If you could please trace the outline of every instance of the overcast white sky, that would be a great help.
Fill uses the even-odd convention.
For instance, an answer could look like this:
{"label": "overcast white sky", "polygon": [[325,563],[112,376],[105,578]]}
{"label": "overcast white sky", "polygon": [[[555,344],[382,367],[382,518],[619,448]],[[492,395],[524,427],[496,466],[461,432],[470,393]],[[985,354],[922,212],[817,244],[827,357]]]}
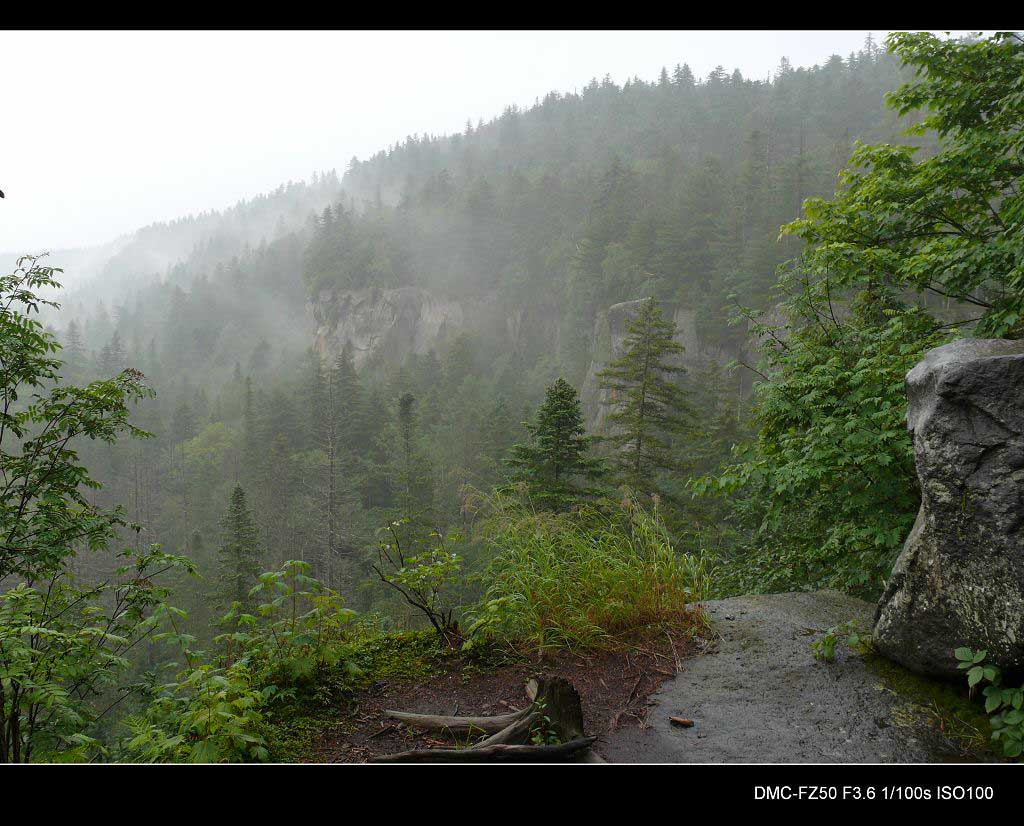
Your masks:
{"label": "overcast white sky", "polygon": [[[608,73],[619,83],[628,77],[655,78],[661,67],[687,61],[699,77],[719,64],[755,78],[768,77],[784,55],[795,65],[812,65],[862,47],[867,31],[710,32],[6,32],[0,32],[0,96],[4,108],[0,145],[0,252],[25,252],[102,243],[145,224],[231,204],[290,180],[308,179],[313,170],[344,169],[353,154],[361,158],[412,133],[443,133],[461,130],[467,119],[491,118],[512,102],[527,106],[550,90],[570,91]],[[880,44],[885,31],[872,34]]]}

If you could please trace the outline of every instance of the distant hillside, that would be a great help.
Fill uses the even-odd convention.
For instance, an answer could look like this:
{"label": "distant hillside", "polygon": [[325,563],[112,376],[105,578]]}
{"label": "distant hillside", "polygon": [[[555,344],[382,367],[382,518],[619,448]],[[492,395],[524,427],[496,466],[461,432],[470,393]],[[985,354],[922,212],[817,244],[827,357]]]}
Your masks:
{"label": "distant hillside", "polygon": [[305,228],[310,216],[338,198],[341,190],[337,175],[332,171],[324,175],[315,175],[312,182],[289,182],[270,192],[244,200],[225,210],[212,210],[166,222],[152,224],[111,241],[90,248],[11,251],[0,255],[0,264],[10,269],[21,254],[47,252],[49,263],[64,269],[61,300],[71,314],[95,313],[100,302],[111,307],[122,300],[125,294],[161,279],[189,281],[193,274],[225,264],[254,248]]}
{"label": "distant hillside", "polygon": [[[449,137],[413,136],[363,162],[353,161],[341,182],[351,200],[323,213],[306,258],[306,278],[312,292],[413,285],[461,300],[493,295],[504,308],[538,320],[519,340],[535,342],[534,356],[551,353],[578,380],[586,369],[596,315],[615,303],[651,295],[695,312],[703,335],[718,345],[739,334],[726,326],[733,295],[747,304],[764,305],[777,266],[795,250],[776,241],[780,225],[796,217],[804,197],[830,194],[855,141],[898,142],[903,125],[884,105],[884,94],[902,83],[898,64],[869,41],[861,52],[806,70],[782,62],[772,81],[749,80],[720,68],[698,81],[684,63],[651,83],[636,79],[623,84],[594,80],[578,94],[551,93],[526,111],[510,107],[499,117]],[[557,335],[551,334],[551,315],[558,317]]]}
{"label": "distant hillside", "polygon": [[[505,477],[504,458],[551,382],[559,376],[583,389],[614,345],[613,305],[651,295],[664,300],[693,363],[725,360],[743,348],[747,333],[726,323],[734,300],[768,306],[776,266],[796,250],[777,242],[779,225],[796,217],[803,197],[829,194],[855,140],[899,140],[902,125],[884,105],[883,94],[902,82],[895,60],[869,44],[859,53],[808,70],[782,65],[772,81],[753,81],[719,70],[699,81],[683,64],[654,81],[594,82],[577,94],[552,93],[525,111],[514,109],[452,137],[414,137],[351,166],[340,181],[333,174],[285,187],[227,210],[146,228],[121,241],[96,278],[62,297],[66,308],[55,320],[73,381],[81,381],[131,365],[143,371],[158,393],[138,410],[138,423],[157,438],[115,449],[89,444],[84,454],[106,485],[96,496],[108,504],[129,502],[132,517],[145,524],[144,540],[186,549],[211,567],[225,502],[240,479],[257,504],[257,518],[270,558],[323,554],[322,501],[324,486],[320,387],[330,366],[350,389],[337,402],[347,435],[346,459],[333,470],[345,504],[341,535],[348,550],[372,548],[375,530],[396,516],[399,464],[398,400],[409,393],[415,400],[415,448],[425,504],[440,527],[460,523],[467,483],[485,491]],[[732,444],[745,396],[737,375],[721,375],[715,366],[688,380],[713,430],[696,473]]]}
{"label": "distant hillside", "polygon": [[[588,367],[596,319],[610,305],[652,294],[694,314],[702,338],[717,347],[743,335],[726,324],[734,299],[763,306],[776,268],[794,249],[776,242],[779,225],[797,216],[803,197],[830,194],[854,141],[898,141],[903,124],[883,105],[884,93],[902,82],[897,62],[869,41],[861,51],[806,70],[782,61],[772,81],[750,80],[720,68],[698,80],[684,63],[651,82],[594,80],[576,95],[553,92],[524,111],[511,106],[497,118],[448,137],[412,136],[364,161],[353,160],[340,183],[333,172],[308,183],[292,183],[227,209],[146,227],[106,248],[109,257],[94,256],[86,289],[77,290],[80,253],[50,260],[68,268],[64,321],[77,316],[88,348],[100,349],[119,324],[121,339],[188,352],[187,364],[199,370],[214,351],[181,345],[170,313],[185,313],[191,292],[217,291],[240,312],[246,341],[271,340],[300,320],[312,344],[312,325],[302,293],[416,286],[447,300],[482,301],[510,319],[527,361],[552,358],[579,381]],[[223,326],[203,298],[191,337],[199,341],[215,338],[203,325]],[[257,308],[283,301],[284,328]],[[172,285],[185,296],[165,300]]]}

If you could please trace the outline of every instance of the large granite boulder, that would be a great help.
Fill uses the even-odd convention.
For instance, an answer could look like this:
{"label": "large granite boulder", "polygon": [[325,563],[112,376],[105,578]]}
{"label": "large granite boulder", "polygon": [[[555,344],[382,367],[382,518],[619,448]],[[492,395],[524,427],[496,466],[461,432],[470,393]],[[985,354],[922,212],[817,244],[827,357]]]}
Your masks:
{"label": "large granite boulder", "polygon": [[913,439],[916,467],[922,490],[922,501],[916,522],[897,561],[876,613],[874,641],[882,653],[915,672],[936,676],[957,675],[954,649],[962,645],[985,650],[1008,672],[1024,670],[1024,385],[1024,341],[962,340],[934,349],[907,374],[908,426]]}

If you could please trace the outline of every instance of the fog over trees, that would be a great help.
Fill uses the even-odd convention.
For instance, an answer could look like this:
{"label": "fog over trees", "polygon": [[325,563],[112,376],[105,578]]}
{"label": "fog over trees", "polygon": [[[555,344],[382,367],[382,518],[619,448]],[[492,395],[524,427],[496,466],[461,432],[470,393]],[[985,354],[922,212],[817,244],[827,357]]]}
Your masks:
{"label": "fog over trees", "polygon": [[[946,247],[900,270],[929,228],[908,222],[909,247],[863,217],[864,209],[901,209],[895,189],[903,179],[928,188],[924,164],[968,136],[921,122],[941,93],[929,86],[885,103],[924,64],[941,81],[936,50],[1011,68],[990,78],[989,99],[1006,97],[1023,48],[1014,37],[948,46],[927,35],[901,35],[808,68],[781,61],[770,79],[750,79],[721,67],[699,78],[682,59],[652,79],[595,79],[576,92],[553,91],[529,107],[512,106],[453,135],[410,135],[368,157],[214,211],[149,226],[103,246],[26,261],[2,297],[26,288],[60,304],[41,307],[31,334],[35,372],[12,377],[39,392],[80,387],[88,412],[60,449],[65,486],[56,492],[87,521],[84,536],[45,535],[64,550],[18,562],[18,509],[6,500],[0,591],[55,580],[85,588],[126,575],[135,584],[160,569],[160,590],[128,595],[143,638],[118,664],[142,689],[101,714],[120,695],[117,681],[71,689],[33,744],[41,757],[158,761],[283,759],[275,695],[336,697],[373,676],[364,641],[434,631],[447,649],[587,647],[642,622],[665,622],[689,600],[740,593],[832,587],[875,599],[918,510],[913,460],[902,423],[901,376],[926,350],[978,321],[998,336],[1018,336],[1020,285],[950,277],[925,284],[913,274],[961,253]],[[994,211],[971,213],[970,226],[1014,236],[1001,251],[1019,272],[1019,195],[1002,167],[980,184]],[[33,454],[33,432],[57,412],[24,407],[29,394],[7,393],[3,415],[18,446],[3,455]],[[204,728],[200,709],[237,700],[245,710],[216,730]],[[3,759],[29,759],[23,732],[5,739]],[[878,272],[868,249],[896,250]],[[0,604],[0,623],[17,621],[11,602]],[[1010,115],[983,128],[1013,132]],[[0,692],[7,719],[22,713]],[[55,667],[49,685],[68,682]]]}

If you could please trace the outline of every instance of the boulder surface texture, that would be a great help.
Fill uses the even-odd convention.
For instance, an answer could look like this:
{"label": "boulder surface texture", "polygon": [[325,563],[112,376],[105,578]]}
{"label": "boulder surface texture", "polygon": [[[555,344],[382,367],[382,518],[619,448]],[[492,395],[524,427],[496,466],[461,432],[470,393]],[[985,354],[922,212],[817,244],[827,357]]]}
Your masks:
{"label": "boulder surface texture", "polygon": [[923,499],[916,522],[897,561],[875,615],[874,641],[880,652],[915,672],[932,676],[959,676],[954,650],[960,646],[987,650],[991,658],[1009,673],[1024,670],[1024,398],[1024,341],[965,339],[932,350],[907,374],[908,422]]}

